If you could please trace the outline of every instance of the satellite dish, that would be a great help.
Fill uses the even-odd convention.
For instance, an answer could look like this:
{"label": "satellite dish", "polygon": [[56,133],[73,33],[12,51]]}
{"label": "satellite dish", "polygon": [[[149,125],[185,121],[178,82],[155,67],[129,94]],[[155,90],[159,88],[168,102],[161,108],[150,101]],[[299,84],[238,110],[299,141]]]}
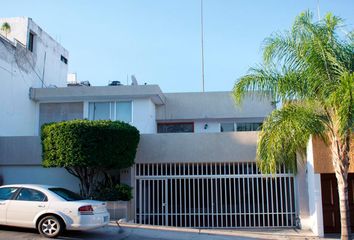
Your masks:
{"label": "satellite dish", "polygon": [[134,85],[138,85],[138,83],[136,77],[133,75],[131,75],[131,85],[136,86]]}

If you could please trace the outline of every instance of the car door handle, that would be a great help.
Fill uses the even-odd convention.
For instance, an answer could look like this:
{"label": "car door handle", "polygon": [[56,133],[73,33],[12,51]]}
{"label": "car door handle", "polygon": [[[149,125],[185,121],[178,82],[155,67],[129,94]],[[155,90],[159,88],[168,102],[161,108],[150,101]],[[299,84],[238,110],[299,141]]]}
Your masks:
{"label": "car door handle", "polygon": [[5,205],[7,203],[1,202],[0,201],[0,205]]}
{"label": "car door handle", "polygon": [[46,206],[44,205],[38,205],[38,207],[42,208]]}

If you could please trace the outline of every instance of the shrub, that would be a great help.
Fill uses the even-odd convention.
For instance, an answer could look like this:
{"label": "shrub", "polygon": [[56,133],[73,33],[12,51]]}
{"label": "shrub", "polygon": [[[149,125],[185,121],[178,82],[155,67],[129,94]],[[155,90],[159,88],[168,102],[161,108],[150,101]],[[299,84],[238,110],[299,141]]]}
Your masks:
{"label": "shrub", "polygon": [[119,198],[117,199],[121,200],[128,201],[132,199],[132,187],[128,186],[130,185],[123,184],[119,184],[121,185],[116,185],[116,187],[118,194]]}
{"label": "shrub", "polygon": [[44,167],[63,167],[70,173],[80,180],[80,185],[81,193],[84,197],[88,197],[92,195],[94,188],[107,170],[127,168],[133,165],[140,136],[138,130],[134,127],[124,122],[105,120],[92,121],[88,120],[73,120],[61,122],[46,124],[42,126],[41,138],[42,142],[42,155]]}
{"label": "shrub", "polygon": [[128,201],[132,199],[132,189],[133,188],[128,185],[124,184],[117,184],[114,186],[103,186],[99,188],[97,188],[93,195],[93,198],[97,200],[104,201],[115,201],[119,200]]}

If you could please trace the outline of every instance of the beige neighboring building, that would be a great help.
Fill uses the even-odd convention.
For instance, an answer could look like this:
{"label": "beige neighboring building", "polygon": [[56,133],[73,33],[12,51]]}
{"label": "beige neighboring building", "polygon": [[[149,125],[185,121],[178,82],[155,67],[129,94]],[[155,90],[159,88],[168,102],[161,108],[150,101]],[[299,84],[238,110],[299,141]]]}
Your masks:
{"label": "beige neighboring building", "polygon": [[[335,179],[331,169],[328,149],[318,139],[310,139],[305,160],[300,161],[297,175],[282,169],[274,175],[260,174],[255,162],[258,131],[264,120],[275,108],[270,98],[262,98],[256,94],[247,95],[240,107],[235,104],[230,92],[165,93],[156,85],[140,85],[134,80],[131,85],[93,86],[78,83],[75,75],[70,75],[70,84],[66,82],[68,58],[68,52],[39,27],[29,18],[0,19],[0,23],[10,22],[11,32],[7,37],[0,35],[0,76],[1,80],[0,143],[0,175],[4,184],[25,183],[58,185],[76,191],[80,188],[78,181],[63,169],[57,168],[46,169],[41,167],[41,147],[39,133],[40,126],[45,123],[76,119],[107,119],[124,121],[136,127],[141,135],[134,166],[121,172],[121,181],[132,186],[134,198],[127,204],[128,219],[140,224],[198,228],[296,228],[310,229],[319,236],[338,230],[338,199]],[[353,198],[354,178],[350,175],[350,198],[352,208]]]}

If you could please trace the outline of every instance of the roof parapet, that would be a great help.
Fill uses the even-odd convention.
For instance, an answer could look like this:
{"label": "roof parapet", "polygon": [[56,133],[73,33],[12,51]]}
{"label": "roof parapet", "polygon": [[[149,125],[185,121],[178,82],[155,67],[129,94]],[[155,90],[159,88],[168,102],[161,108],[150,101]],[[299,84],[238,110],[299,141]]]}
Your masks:
{"label": "roof parapet", "polygon": [[34,101],[41,102],[49,102],[72,101],[97,100],[131,99],[144,98],[150,98],[157,105],[161,105],[165,104],[166,99],[159,86],[157,85],[124,85],[120,86],[102,86],[80,87],[70,87],[48,88],[31,88],[29,94],[30,99]]}

